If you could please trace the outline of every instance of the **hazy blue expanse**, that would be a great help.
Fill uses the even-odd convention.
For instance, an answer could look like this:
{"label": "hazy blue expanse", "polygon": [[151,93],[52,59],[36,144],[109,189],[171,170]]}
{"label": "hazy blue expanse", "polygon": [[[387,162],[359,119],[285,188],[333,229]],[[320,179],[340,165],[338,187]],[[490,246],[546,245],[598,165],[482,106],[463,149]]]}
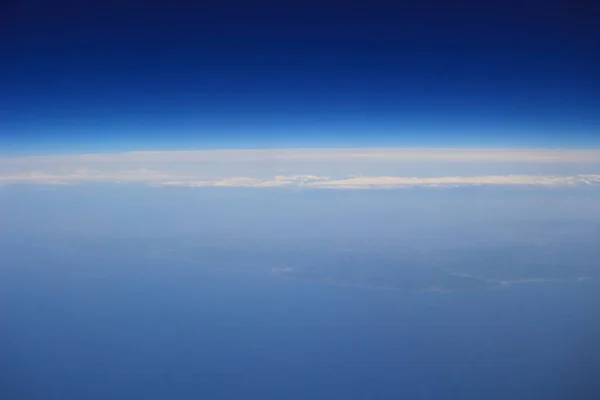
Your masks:
{"label": "hazy blue expanse", "polygon": [[598,6],[595,2],[481,1],[356,2],[306,1],[134,1],[26,0],[0,6],[0,400],[106,400],[403,399],[598,400],[600,396],[600,70]]}
{"label": "hazy blue expanse", "polygon": [[[162,188],[89,184],[72,187],[8,186],[0,191],[1,226],[0,239],[1,389],[8,399],[237,399],[241,398],[340,399],[456,398],[461,399],[595,399],[600,391],[600,338],[598,242],[600,226],[596,189],[426,189],[355,192],[234,188]],[[506,280],[537,278],[549,281],[516,283],[490,288],[451,287],[448,291],[409,291],[380,288],[359,280],[374,273],[385,280],[401,270],[405,279],[418,272],[424,266],[437,277],[466,272]],[[272,268],[326,272],[331,279],[325,283],[281,278]],[[350,276],[336,272],[349,264]],[[356,285],[346,285],[343,279],[355,279]]]}

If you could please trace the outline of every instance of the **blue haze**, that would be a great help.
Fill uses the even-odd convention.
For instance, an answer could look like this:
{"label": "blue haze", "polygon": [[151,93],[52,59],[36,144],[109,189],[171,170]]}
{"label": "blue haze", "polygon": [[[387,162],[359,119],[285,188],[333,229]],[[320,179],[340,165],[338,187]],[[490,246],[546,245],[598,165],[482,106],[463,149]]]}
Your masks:
{"label": "blue haze", "polygon": [[[596,252],[600,222],[594,190],[571,191],[468,189],[448,189],[351,192],[232,189],[165,189],[107,185],[46,188],[11,185],[0,192],[2,210],[0,287],[2,392],[10,399],[240,399],[373,399],[421,398],[500,399],[594,399],[599,392],[600,336],[598,266],[588,262]],[[272,273],[272,267],[314,265],[322,268],[340,268],[340,253],[359,260],[359,272],[387,271],[386,260],[397,256],[394,269],[411,268],[412,249],[429,249],[418,253],[422,259],[436,260],[435,270],[463,269],[445,256],[465,246],[471,254],[486,248],[489,259],[519,260],[519,253],[534,243],[545,252],[557,246],[562,263],[553,270],[534,257],[516,274],[525,273],[568,277],[582,268],[595,279],[516,284],[490,290],[406,293],[402,291],[284,279]],[[515,273],[507,263],[499,271]],[[473,263],[465,267],[477,270],[482,266]]]}

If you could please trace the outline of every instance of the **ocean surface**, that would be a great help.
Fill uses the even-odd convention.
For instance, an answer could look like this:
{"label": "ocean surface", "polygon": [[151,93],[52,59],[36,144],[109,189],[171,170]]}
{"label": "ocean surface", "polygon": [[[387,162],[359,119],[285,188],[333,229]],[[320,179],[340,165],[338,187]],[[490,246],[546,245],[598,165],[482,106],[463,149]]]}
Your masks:
{"label": "ocean surface", "polygon": [[298,282],[271,275],[210,275],[194,264],[130,263],[109,266],[94,254],[67,262],[34,254],[23,254],[2,262],[0,279],[1,345],[0,370],[3,400],[206,399],[597,399],[600,392],[600,288],[597,281],[522,284],[482,292],[414,293]]}

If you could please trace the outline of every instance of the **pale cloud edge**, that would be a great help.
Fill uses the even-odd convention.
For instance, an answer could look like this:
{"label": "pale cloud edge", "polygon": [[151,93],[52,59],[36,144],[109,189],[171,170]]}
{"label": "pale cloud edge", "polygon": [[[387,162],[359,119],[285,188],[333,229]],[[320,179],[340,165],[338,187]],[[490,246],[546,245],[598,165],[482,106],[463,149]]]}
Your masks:
{"label": "pale cloud edge", "polygon": [[145,170],[133,170],[106,174],[83,171],[72,174],[54,174],[35,173],[16,175],[0,176],[0,185],[17,184],[36,184],[49,185],[74,184],[90,182],[135,183],[142,183],[157,187],[248,187],[259,188],[296,187],[320,189],[385,189],[419,187],[453,187],[476,186],[539,186],[546,187],[557,186],[600,185],[600,174],[573,175],[569,176],[539,175],[526,175],[474,176],[462,177],[458,176],[424,177],[382,176],[371,176],[349,177],[342,179],[334,179],[324,176],[306,175],[276,176],[270,179],[262,179],[242,176],[214,179],[195,179],[188,177],[176,176]]}
{"label": "pale cloud edge", "polygon": [[[600,150],[534,149],[413,149],[390,148],[386,149],[293,149],[136,152],[113,154],[94,154],[15,157],[0,157],[0,185],[25,184],[60,185],[92,182],[139,183],[157,187],[242,187],[265,188],[360,189],[386,189],[420,187],[514,186],[561,187],[600,185]],[[467,166],[462,168],[463,173],[453,173],[453,166],[458,164]],[[557,165],[569,173],[554,173]],[[427,174],[413,173],[428,168]],[[533,167],[536,173],[526,172]],[[491,167],[493,173],[485,173]]]}
{"label": "pale cloud edge", "polygon": [[322,189],[387,189],[417,187],[456,187],[489,185],[496,186],[500,185],[519,186],[563,186],[586,185],[600,185],[600,174],[596,175],[560,176],[534,175],[481,176],[467,177],[443,177],[429,178],[386,176],[379,176],[351,177],[344,179],[337,179],[333,180],[326,177],[318,177],[301,175],[295,176],[277,176],[271,180],[262,180],[243,177],[239,177],[209,181],[168,181],[157,184],[154,186],[215,187],[298,187]]}
{"label": "pale cloud edge", "polygon": [[505,149],[495,148],[491,149],[481,148],[283,148],[281,149],[244,149],[161,151],[136,151],[120,153],[30,156],[0,157],[0,165],[13,164],[22,164],[55,163],[76,164],[84,162],[97,163],[112,163],[116,162],[133,163],[151,162],[160,163],[185,162],[241,162],[291,160],[295,161],[302,160],[308,161],[323,160],[327,161],[346,160],[384,160],[407,161],[485,162],[535,162],[540,163],[551,162],[568,163],[591,162],[600,163],[600,149],[537,149],[533,148]]}

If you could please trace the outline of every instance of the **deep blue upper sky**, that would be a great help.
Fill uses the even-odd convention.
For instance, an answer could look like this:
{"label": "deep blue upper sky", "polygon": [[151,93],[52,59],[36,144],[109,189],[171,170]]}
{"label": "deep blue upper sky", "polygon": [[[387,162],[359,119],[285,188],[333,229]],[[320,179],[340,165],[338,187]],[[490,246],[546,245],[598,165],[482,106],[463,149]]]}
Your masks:
{"label": "deep blue upper sky", "polygon": [[90,5],[86,2],[26,0],[0,11],[0,147],[6,152],[102,151],[112,149],[313,146],[555,146],[578,147],[600,146],[600,8],[581,1],[538,2],[481,2],[460,7],[452,2],[419,1],[410,6],[321,2],[218,2],[211,5],[183,5],[171,0],[162,5],[123,1]]}

